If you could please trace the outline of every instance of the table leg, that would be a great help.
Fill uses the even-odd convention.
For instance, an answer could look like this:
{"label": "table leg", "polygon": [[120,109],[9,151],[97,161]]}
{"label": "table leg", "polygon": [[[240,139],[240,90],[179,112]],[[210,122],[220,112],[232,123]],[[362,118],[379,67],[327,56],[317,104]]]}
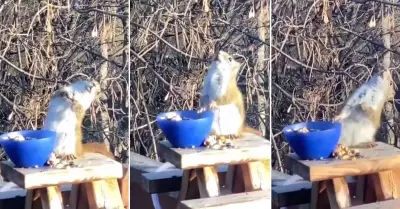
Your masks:
{"label": "table leg", "polygon": [[184,170],[183,173],[181,183],[181,187],[180,189],[177,203],[178,203],[176,208],[178,209],[180,208],[180,204],[179,203],[184,200],[193,199],[199,198],[200,197],[197,180],[195,178],[197,177],[194,169],[190,169],[188,170]]}
{"label": "table leg", "polygon": [[240,193],[245,191],[244,180],[242,173],[243,173],[241,168],[240,165],[229,165],[228,168],[225,179],[225,187],[228,192],[233,193]]}
{"label": "table leg", "polygon": [[355,201],[355,205],[359,205],[364,204],[365,190],[365,186],[366,176],[364,175],[360,175],[362,176],[357,176],[356,189]]}
{"label": "table leg", "polygon": [[129,208],[129,187],[130,183],[129,170],[129,165],[124,164],[123,169],[123,174],[124,174],[123,178],[119,179],[118,178],[118,182],[123,203],[125,207]]}
{"label": "table leg", "polygon": [[399,197],[398,190],[396,184],[398,180],[395,176],[392,170],[389,171],[385,171],[373,174],[370,174],[371,177],[374,185],[375,192],[377,199],[377,201],[381,201],[391,199],[398,199]]}
{"label": "table leg", "polygon": [[25,209],[32,209],[33,199],[34,191],[36,190],[30,189],[32,190],[27,190],[26,196],[25,199]]}
{"label": "table leg", "polygon": [[194,178],[196,177],[195,170],[191,169],[189,170],[184,170],[183,173],[181,183],[181,187],[179,193],[178,200],[179,202],[183,200],[192,199],[196,198],[199,196],[198,192],[197,183]]}
{"label": "table leg", "polygon": [[262,190],[266,190],[271,189],[270,165],[269,160],[264,160],[266,161],[254,162],[248,163],[240,165],[242,172],[244,180],[245,188],[246,191]]}
{"label": "table leg", "polygon": [[79,190],[79,184],[73,184],[71,188],[71,189],[69,197],[69,209],[77,209],[78,204]]}
{"label": "table leg", "polygon": [[236,167],[236,165],[228,165],[228,167],[225,178],[225,183],[224,185],[227,190],[231,192],[233,192],[233,187],[235,179]]}
{"label": "table leg", "polygon": [[87,194],[89,206],[90,209],[124,209],[121,194],[119,188],[117,179],[109,179],[107,180],[102,180],[85,183],[84,186]]}
{"label": "table leg", "polygon": [[41,199],[42,207],[44,209],[62,209],[64,208],[61,191],[59,187],[57,186],[50,186],[52,187],[43,188],[39,189]]}
{"label": "table leg", "polygon": [[310,205],[310,209],[317,209],[318,198],[319,194],[319,188],[320,182],[314,182],[312,183],[311,196]]}
{"label": "table leg", "polygon": [[219,182],[218,175],[216,167],[212,166],[207,167],[199,168],[195,169],[197,177],[197,180],[201,199],[202,198],[219,196],[220,194]]}
{"label": "table leg", "polygon": [[351,206],[351,199],[349,190],[347,182],[345,178],[341,177],[339,178],[334,178],[330,180],[325,181],[327,189],[328,196],[331,209],[342,208],[346,208]]}

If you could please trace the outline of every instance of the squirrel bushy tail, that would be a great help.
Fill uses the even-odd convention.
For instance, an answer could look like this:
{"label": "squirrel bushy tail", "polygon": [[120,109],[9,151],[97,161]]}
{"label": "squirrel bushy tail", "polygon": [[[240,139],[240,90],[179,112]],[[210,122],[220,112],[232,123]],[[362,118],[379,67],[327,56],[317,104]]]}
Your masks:
{"label": "squirrel bushy tail", "polygon": [[87,144],[82,144],[83,153],[98,153],[103,155],[114,160],[116,160],[115,159],[114,155],[110,152],[105,144],[101,143],[85,143]]}
{"label": "squirrel bushy tail", "polygon": [[263,136],[263,133],[260,131],[250,127],[246,125],[243,127],[243,132],[245,133],[249,133],[254,134],[259,136]]}

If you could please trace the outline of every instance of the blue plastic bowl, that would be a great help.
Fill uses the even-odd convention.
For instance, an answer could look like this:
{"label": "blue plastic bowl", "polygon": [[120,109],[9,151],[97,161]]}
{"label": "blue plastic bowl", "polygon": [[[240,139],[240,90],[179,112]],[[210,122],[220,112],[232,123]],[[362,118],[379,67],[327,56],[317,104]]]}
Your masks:
{"label": "blue plastic bowl", "polygon": [[[163,113],[158,115],[156,120],[159,127],[167,139],[175,148],[179,148],[200,147],[206,138],[211,132],[212,124],[214,118],[214,114],[210,111],[206,111],[199,114],[193,110],[188,110],[184,111],[179,111],[175,112]],[[187,120],[176,121],[165,119],[167,115],[172,113],[176,113],[182,118],[186,118],[190,120]]]}
{"label": "blue plastic bowl", "polygon": [[[303,160],[316,160],[325,159],[329,157],[337,146],[341,133],[342,127],[341,123],[337,123],[327,122],[317,121],[319,122],[307,122],[299,123],[291,125],[284,127],[283,132],[284,137],[288,142],[298,156]],[[311,131],[307,133],[302,133],[295,131],[305,127]]]}
{"label": "blue plastic bowl", "polygon": [[[40,167],[44,166],[46,162],[55,148],[56,142],[56,132],[51,131],[47,130],[26,130],[22,131],[18,131],[6,133],[0,136],[0,144],[4,149],[7,155],[10,159],[15,165],[17,167],[29,168],[32,167]],[[10,135],[16,133],[21,134],[25,139],[24,141],[6,140],[2,139]]]}

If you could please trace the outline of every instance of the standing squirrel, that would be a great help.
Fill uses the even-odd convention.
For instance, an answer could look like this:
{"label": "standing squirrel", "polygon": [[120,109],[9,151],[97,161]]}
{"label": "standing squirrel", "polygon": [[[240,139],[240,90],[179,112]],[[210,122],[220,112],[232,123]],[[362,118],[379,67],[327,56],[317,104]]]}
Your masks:
{"label": "standing squirrel", "polygon": [[[99,143],[89,143],[83,144],[82,141],[83,137],[82,130],[82,125],[86,110],[87,110],[100,92],[100,86],[97,81],[91,80],[93,81],[79,81],[67,86],[65,86],[55,92],[50,101],[47,116],[45,119],[43,129],[51,130],[57,132],[57,139],[56,146],[54,150],[56,157],[65,160],[72,160],[83,156],[84,153],[98,153],[114,160],[116,158],[109,151],[105,144]],[[37,200],[40,196],[39,190],[35,190],[33,197],[33,200]],[[111,185],[113,184],[110,179],[106,181]]]}
{"label": "standing squirrel", "polygon": [[261,136],[262,132],[249,127],[245,123],[245,111],[242,93],[240,91],[236,80],[241,64],[234,59],[231,55],[223,51],[219,51],[216,57],[212,62],[204,81],[200,99],[200,112],[209,109],[214,113],[214,118],[211,135],[218,136],[225,136],[236,139],[246,132],[256,134]]}
{"label": "standing squirrel", "polygon": [[99,153],[111,158],[114,159],[114,157],[108,150],[105,144],[99,143],[91,143],[83,144],[82,141],[83,136],[82,133],[82,124],[86,111],[97,97],[100,92],[100,86],[97,81],[91,80],[93,81],[79,81],[67,86],[63,87],[54,93],[52,97],[49,105],[47,117],[45,119],[43,129],[51,130],[57,132],[57,143],[54,152],[57,157],[66,160],[72,160],[82,156],[85,153]]}
{"label": "standing squirrel", "polygon": [[358,148],[370,148],[376,146],[375,140],[375,136],[381,124],[381,115],[385,102],[394,97],[394,90],[391,84],[391,75],[389,71],[385,71],[382,73],[377,73],[373,75],[371,79],[356,90],[349,98],[342,109],[339,115],[337,115],[333,120],[342,123],[342,131],[339,143],[349,147]]}

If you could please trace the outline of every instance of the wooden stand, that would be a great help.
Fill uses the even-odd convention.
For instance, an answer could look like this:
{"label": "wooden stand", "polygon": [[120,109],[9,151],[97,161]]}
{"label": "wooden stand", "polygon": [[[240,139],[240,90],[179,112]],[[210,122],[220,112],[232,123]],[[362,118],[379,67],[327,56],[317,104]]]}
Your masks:
{"label": "wooden stand", "polygon": [[[400,150],[384,143],[378,142],[378,146],[374,148],[364,149],[360,149],[362,158],[354,160],[341,160],[333,159],[310,161],[304,160],[300,160],[296,154],[289,154],[285,156],[285,162],[287,166],[293,173],[298,175],[309,181],[313,182],[311,200],[310,204],[311,208],[317,208],[318,198],[321,190],[326,188],[329,200],[329,204],[331,208],[347,208],[352,206],[371,202],[371,199],[367,200],[368,194],[374,192],[377,201],[381,201],[399,198],[400,184],[400,172],[397,172],[396,169],[400,171]],[[345,179],[348,176],[358,176],[357,189],[354,200],[352,200],[347,183]],[[364,187],[365,177],[373,184],[368,187]]]}
{"label": "wooden stand", "polygon": [[[123,177],[123,168],[121,164],[102,155],[98,154],[91,154],[82,159],[75,160],[75,165],[82,165],[80,167],[65,169],[43,168],[15,168],[11,162],[1,162],[0,166],[2,176],[6,179],[13,182],[20,187],[28,190],[26,197],[25,209],[32,208],[33,196],[35,190],[39,191],[41,198],[42,208],[47,209],[62,209],[66,205],[70,208],[87,208],[91,209],[106,208],[119,208],[123,209],[124,207],[118,183],[118,179]],[[63,201],[59,187],[64,184],[73,184],[70,199],[67,204]]]}
{"label": "wooden stand", "polygon": [[[183,173],[179,201],[190,199],[216,197],[225,194],[243,192],[247,192],[259,190],[267,190],[271,189],[270,184],[270,142],[263,138],[252,135],[248,135],[241,139],[234,141],[237,148],[233,148],[221,150],[209,149],[204,147],[192,149],[186,149],[172,148],[171,144],[167,141],[160,142],[158,148],[159,155],[177,167],[183,170]],[[219,181],[217,170],[215,166],[224,164],[230,165],[228,172],[224,191],[219,187],[225,184]],[[193,182],[195,176],[197,181]]]}

